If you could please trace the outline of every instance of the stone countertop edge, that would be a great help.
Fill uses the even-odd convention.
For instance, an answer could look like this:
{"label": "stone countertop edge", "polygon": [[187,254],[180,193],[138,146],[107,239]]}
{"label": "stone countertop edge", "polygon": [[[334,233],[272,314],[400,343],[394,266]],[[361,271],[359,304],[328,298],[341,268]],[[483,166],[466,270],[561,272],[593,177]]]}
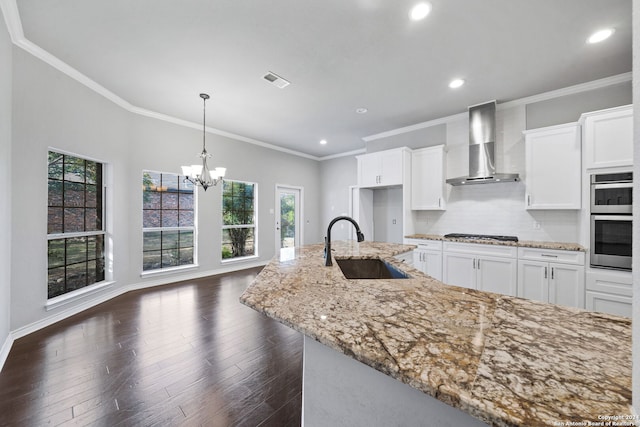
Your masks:
{"label": "stone countertop edge", "polygon": [[576,243],[566,242],[533,241],[529,240],[524,240],[516,242],[491,240],[455,238],[448,238],[441,235],[423,234],[414,234],[405,236],[405,239],[429,240],[458,242],[467,243],[512,246],[541,249],[554,250],[562,250],[571,251],[586,252],[586,248]]}
{"label": "stone countertop edge", "polygon": [[409,273],[410,279],[347,280],[335,262],[332,267],[324,267],[323,244],[311,245],[296,249],[294,258],[281,261],[276,257],[264,268],[239,299],[242,303],[292,328],[325,345],[494,426],[547,426],[563,422],[600,421],[598,415],[631,415],[631,319],[447,285],[425,275],[393,256],[412,250],[412,245],[348,241],[332,243],[335,258],[380,258]]}

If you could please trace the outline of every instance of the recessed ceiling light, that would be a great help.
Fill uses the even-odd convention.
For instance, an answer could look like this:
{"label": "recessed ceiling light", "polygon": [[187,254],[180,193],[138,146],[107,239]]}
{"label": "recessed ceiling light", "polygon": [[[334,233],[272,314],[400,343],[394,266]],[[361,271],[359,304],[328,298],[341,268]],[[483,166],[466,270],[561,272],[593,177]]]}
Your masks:
{"label": "recessed ceiling light", "polygon": [[422,2],[415,5],[411,10],[409,14],[411,20],[418,21],[424,19],[431,11],[432,7],[430,3],[426,2]]}
{"label": "recessed ceiling light", "polygon": [[449,87],[452,88],[458,88],[465,84],[465,80],[461,79],[454,79],[449,83]]}
{"label": "recessed ceiling light", "polygon": [[327,140],[323,139],[321,141],[320,139],[320,143],[321,145],[325,145],[327,144]]}
{"label": "recessed ceiling light", "polygon": [[611,28],[606,28],[608,29],[603,29],[596,32],[591,35],[587,40],[587,42],[591,44],[598,43],[605,40],[611,36],[615,31],[615,30]]}
{"label": "recessed ceiling light", "polygon": [[368,109],[363,107],[360,107],[355,110],[356,113],[360,114],[364,114],[368,112]]}

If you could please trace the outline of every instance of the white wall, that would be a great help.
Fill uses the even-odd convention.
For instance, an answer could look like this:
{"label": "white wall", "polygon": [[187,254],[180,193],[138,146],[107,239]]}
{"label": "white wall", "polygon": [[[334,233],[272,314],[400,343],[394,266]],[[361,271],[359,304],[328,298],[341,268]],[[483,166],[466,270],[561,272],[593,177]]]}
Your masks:
{"label": "white wall", "polygon": [[[180,164],[192,164],[201,149],[201,131],[130,113],[22,50],[16,47],[13,51],[13,135],[11,159],[13,169],[22,171],[20,180],[13,182],[11,203],[12,223],[12,239],[10,331],[19,330],[18,336],[135,286],[144,286],[221,272],[220,229],[221,224],[220,187],[213,187],[206,192],[199,190],[198,210],[199,238],[199,268],[194,271],[142,278],[141,179],[143,169],[179,173]],[[112,286],[48,311],[44,308],[47,301],[47,152],[50,147],[108,163],[108,181],[107,197],[111,198],[112,217],[108,219],[113,245]],[[226,269],[240,269],[268,261],[275,253],[274,215],[269,212],[275,205],[275,183],[304,187],[305,244],[321,241],[320,220],[320,167],[319,162],[215,135],[207,135],[207,147],[214,156],[213,164],[227,167],[227,178],[258,182],[258,259],[224,265]],[[8,220],[0,209],[0,220]]]}
{"label": "white wall", "polygon": [[12,184],[11,148],[12,128],[11,124],[12,90],[12,45],[0,10],[0,180],[3,184],[3,200],[0,204],[0,370],[9,350],[10,317],[11,251],[11,204],[7,202],[11,200]]}

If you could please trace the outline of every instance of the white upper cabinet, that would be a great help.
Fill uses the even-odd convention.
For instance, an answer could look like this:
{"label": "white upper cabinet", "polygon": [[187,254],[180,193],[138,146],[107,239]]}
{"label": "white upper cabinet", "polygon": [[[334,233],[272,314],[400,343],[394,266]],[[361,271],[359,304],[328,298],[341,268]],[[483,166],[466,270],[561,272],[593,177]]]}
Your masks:
{"label": "white upper cabinet", "polygon": [[633,165],[633,106],[623,106],[610,109],[587,113],[580,117],[584,124],[585,156],[586,168],[589,169],[610,167],[629,166]]}
{"label": "white upper cabinet", "polygon": [[405,148],[399,148],[357,156],[358,166],[358,185],[361,187],[377,187],[403,185],[403,173],[405,165],[405,154],[409,150]]}
{"label": "white upper cabinet", "polygon": [[411,210],[445,210],[445,145],[439,145],[437,146],[414,150],[412,151],[411,172]]}
{"label": "white upper cabinet", "polygon": [[526,209],[581,209],[581,144],[580,125],[576,123],[560,125],[525,131],[526,171],[526,193],[525,198]]}

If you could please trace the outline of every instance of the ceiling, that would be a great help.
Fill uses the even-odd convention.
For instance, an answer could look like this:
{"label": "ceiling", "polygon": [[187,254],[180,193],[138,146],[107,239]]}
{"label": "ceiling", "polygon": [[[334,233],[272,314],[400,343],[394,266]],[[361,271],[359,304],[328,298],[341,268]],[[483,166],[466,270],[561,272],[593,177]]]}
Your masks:
{"label": "ceiling", "polygon": [[[466,106],[494,99],[500,103],[632,71],[631,0],[431,0],[432,12],[424,21],[410,21],[407,14],[415,1],[401,0],[134,0],[1,0],[5,3],[16,1],[24,37],[135,107],[202,124],[202,91],[212,95],[207,104],[207,126],[319,158],[365,148],[363,137],[467,111]],[[615,35],[601,44],[589,45],[584,42],[592,32],[603,27],[615,27]],[[269,70],[292,82],[281,90],[262,78]],[[467,84],[455,90],[448,87],[450,79],[463,77]],[[354,112],[360,106],[369,110],[365,115]]]}

